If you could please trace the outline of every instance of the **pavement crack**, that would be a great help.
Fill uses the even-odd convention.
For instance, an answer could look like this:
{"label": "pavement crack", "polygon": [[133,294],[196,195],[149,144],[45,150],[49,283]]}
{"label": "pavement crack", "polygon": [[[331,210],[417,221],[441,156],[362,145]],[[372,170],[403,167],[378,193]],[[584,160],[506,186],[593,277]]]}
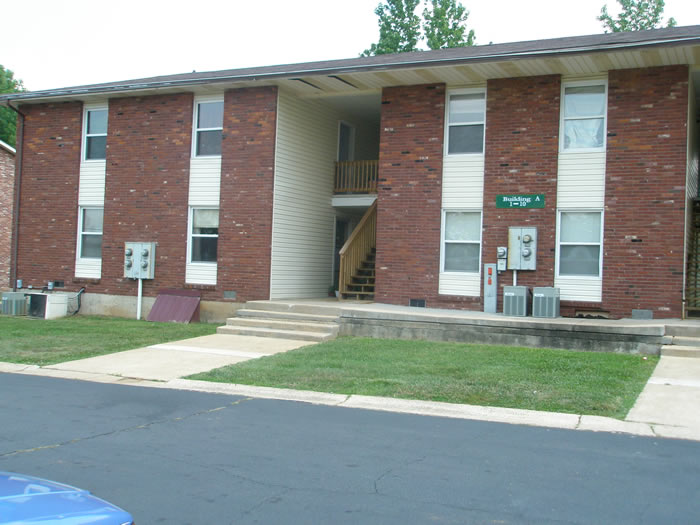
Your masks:
{"label": "pavement crack", "polygon": [[390,474],[399,469],[407,467],[424,461],[428,456],[423,456],[421,457],[404,462],[400,465],[386,470],[375,479],[373,483],[374,487],[374,494],[380,494],[378,486],[379,483]]}
{"label": "pavement crack", "polygon": [[133,431],[138,430],[146,429],[153,426],[169,422],[177,422],[227,409],[245,402],[254,400],[248,397],[221,406],[196,412],[182,416],[160,419],[142,424],[91,435],[72,439],[52,444],[0,453],[0,458],[8,457],[23,454],[27,454],[45,450],[58,448],[82,442]]}

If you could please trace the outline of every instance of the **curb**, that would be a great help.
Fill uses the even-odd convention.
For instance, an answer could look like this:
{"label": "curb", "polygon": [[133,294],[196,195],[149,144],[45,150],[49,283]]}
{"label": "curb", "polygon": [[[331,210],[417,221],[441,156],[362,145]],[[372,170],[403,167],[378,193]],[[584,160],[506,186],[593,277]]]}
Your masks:
{"label": "curb", "polygon": [[350,395],[222,383],[183,379],[174,379],[163,382],[130,377],[55,369],[38,366],[0,362],[0,372],[11,373],[154,388],[162,388],[263,399],[270,399],[349,408],[458,419],[583,431],[618,433],[646,437],[670,438],[700,441],[700,429],[681,427],[634,421],[624,421],[606,417],[495,407],[356,395]]}

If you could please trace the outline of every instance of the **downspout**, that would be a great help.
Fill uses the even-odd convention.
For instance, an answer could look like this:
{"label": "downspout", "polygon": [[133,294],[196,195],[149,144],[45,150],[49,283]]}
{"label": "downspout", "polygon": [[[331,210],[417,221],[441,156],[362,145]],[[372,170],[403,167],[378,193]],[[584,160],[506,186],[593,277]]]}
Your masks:
{"label": "downspout", "polygon": [[17,266],[18,248],[19,226],[20,196],[21,179],[22,171],[23,150],[24,128],[25,115],[16,108],[11,105],[10,101],[7,101],[7,107],[16,112],[20,120],[19,127],[20,133],[16,141],[15,171],[14,190],[14,203],[13,214],[11,260],[10,269],[10,278],[13,291],[17,291]]}

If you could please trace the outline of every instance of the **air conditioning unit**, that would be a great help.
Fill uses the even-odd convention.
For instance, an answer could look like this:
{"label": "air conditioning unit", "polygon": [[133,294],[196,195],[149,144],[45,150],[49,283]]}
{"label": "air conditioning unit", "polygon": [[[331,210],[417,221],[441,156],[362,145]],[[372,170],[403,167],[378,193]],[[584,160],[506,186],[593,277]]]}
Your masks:
{"label": "air conditioning unit", "polygon": [[48,319],[53,319],[67,316],[68,295],[64,294],[53,293],[49,294],[45,293],[27,293],[29,299],[28,312],[29,317]]}
{"label": "air conditioning unit", "polygon": [[2,302],[1,313],[4,315],[18,316],[27,314],[27,298],[24,292],[2,292]]}
{"label": "air conditioning unit", "polygon": [[526,316],[529,314],[530,298],[530,292],[528,287],[524,286],[504,286],[503,305],[503,313],[507,316]]}
{"label": "air conditioning unit", "polygon": [[560,289],[552,287],[535,287],[533,291],[533,317],[550,318],[555,318],[560,316]]}

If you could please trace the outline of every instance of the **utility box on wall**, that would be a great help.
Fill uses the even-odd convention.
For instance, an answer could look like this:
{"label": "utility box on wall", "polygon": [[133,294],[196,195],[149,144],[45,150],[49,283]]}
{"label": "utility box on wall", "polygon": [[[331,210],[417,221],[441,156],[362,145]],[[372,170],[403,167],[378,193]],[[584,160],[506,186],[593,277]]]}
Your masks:
{"label": "utility box on wall", "polygon": [[153,279],[155,276],[155,253],[156,243],[152,242],[126,242],[125,245],[124,277],[132,279]]}
{"label": "utility box on wall", "polygon": [[507,258],[507,270],[536,270],[537,240],[537,228],[533,227],[510,227],[509,232]]}

